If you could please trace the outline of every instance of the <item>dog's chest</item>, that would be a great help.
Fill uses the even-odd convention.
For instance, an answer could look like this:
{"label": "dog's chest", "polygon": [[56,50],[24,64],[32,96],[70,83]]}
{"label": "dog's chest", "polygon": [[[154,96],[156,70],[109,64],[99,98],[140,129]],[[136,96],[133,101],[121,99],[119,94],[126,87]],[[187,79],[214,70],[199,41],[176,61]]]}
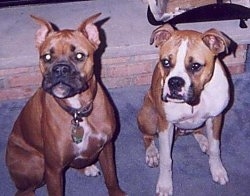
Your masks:
{"label": "dog's chest", "polygon": [[74,146],[74,150],[76,155],[76,158],[88,159],[93,158],[98,155],[99,151],[100,152],[107,141],[107,137],[104,133],[100,132],[99,132],[92,127],[84,117],[82,122],[80,122],[80,126],[82,127],[84,132],[83,135],[82,140],[81,142],[77,144],[75,142]]}
{"label": "dog's chest", "polygon": [[166,103],[164,106],[165,113],[166,115],[167,121],[174,124],[178,127],[182,129],[195,129],[199,127],[209,118],[210,114],[208,111],[204,110],[204,108],[196,107],[192,107],[186,104],[180,104]]}

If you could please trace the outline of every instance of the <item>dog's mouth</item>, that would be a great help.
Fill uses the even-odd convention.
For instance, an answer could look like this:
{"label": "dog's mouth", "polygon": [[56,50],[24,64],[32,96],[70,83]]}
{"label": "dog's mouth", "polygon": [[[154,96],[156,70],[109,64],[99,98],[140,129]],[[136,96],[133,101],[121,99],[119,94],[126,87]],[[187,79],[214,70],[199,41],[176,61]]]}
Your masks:
{"label": "dog's mouth", "polygon": [[192,85],[191,85],[187,91],[186,93],[182,90],[169,90],[166,94],[165,96],[162,96],[162,100],[165,102],[180,103],[185,103],[192,106],[197,105],[199,102],[199,95],[194,92],[194,89]]}
{"label": "dog's mouth", "polygon": [[162,97],[163,101],[167,102],[180,103],[184,103],[185,101],[185,96],[184,87],[180,87],[178,88],[167,88],[165,96]]}
{"label": "dog's mouth", "polygon": [[184,103],[185,102],[184,97],[183,95],[177,92],[173,92],[175,93],[168,94],[166,95],[165,100],[167,102],[180,103]]}
{"label": "dog's mouth", "polygon": [[74,86],[64,82],[60,81],[50,86],[46,86],[44,81],[43,84],[43,89],[50,94],[57,98],[63,99],[66,98],[72,97],[86,90],[88,87],[87,83],[82,84],[84,85],[78,86]]}
{"label": "dog's mouth", "polygon": [[43,89],[50,94],[57,98],[63,99],[75,96],[77,94],[81,94],[79,93],[83,92],[88,89],[88,85],[86,81],[83,78],[74,76],[75,77],[63,78],[56,78],[50,77],[50,75],[44,77],[42,84]]}
{"label": "dog's mouth", "polygon": [[72,88],[68,85],[61,82],[59,82],[59,83],[53,86],[52,86],[51,90],[51,94],[58,98],[64,98],[69,97],[74,95],[71,92]]}

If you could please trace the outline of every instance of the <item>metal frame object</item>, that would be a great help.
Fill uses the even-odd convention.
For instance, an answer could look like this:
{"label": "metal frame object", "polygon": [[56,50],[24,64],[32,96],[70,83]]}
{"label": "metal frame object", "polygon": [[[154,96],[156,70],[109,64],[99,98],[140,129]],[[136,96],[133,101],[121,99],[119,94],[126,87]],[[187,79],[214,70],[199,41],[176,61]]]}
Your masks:
{"label": "metal frame object", "polygon": [[168,23],[174,26],[177,24],[182,23],[204,22],[209,21],[235,20],[239,19],[240,21],[239,26],[242,28],[247,28],[247,24],[244,22],[250,18],[250,8],[245,7],[241,5],[230,3],[222,3],[221,1],[217,1],[217,3],[198,7],[193,9],[188,10],[168,20],[156,20],[150,8],[150,6],[148,6],[147,17],[150,24],[155,26],[162,25]]}

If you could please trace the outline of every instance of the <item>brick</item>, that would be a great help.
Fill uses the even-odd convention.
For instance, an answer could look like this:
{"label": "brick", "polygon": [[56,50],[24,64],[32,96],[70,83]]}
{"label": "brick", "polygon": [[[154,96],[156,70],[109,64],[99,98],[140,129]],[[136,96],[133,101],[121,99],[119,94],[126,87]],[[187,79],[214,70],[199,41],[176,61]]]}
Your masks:
{"label": "brick", "polygon": [[131,58],[132,57],[118,57],[116,58],[106,58],[102,60],[102,64],[105,65],[112,65],[116,64],[114,65],[126,63],[130,62]]}
{"label": "brick", "polygon": [[101,76],[105,78],[110,77],[120,77],[127,76],[128,74],[128,65],[118,65],[120,66],[116,65],[117,66],[111,65],[113,66],[107,66],[103,69],[102,74]]}
{"label": "brick", "polygon": [[41,84],[42,77],[40,73],[26,73],[24,74],[20,74],[14,75],[10,77],[9,76],[8,83],[10,88],[16,87],[29,86],[37,86]]}
{"label": "brick", "polygon": [[129,77],[117,77],[115,78],[103,78],[103,82],[106,87],[109,88],[117,88],[127,86],[131,86],[133,83],[133,79]]}
{"label": "brick", "polygon": [[153,69],[152,66],[152,62],[143,62],[145,63],[140,63],[132,64],[128,66],[128,74],[131,75],[136,75],[146,73],[152,73]]}
{"label": "brick", "polygon": [[154,60],[156,63],[156,61],[159,57],[157,52],[153,54],[138,55],[133,57],[134,59],[134,61],[138,62],[143,61]]}
{"label": "brick", "polygon": [[26,98],[31,97],[34,93],[36,89],[37,88],[22,87],[24,88],[12,88],[1,90],[0,97],[0,101],[5,100],[14,100]]}
{"label": "brick", "polygon": [[246,60],[247,46],[248,45],[239,45],[236,50],[235,54],[232,54],[227,56],[223,59],[223,63],[224,61],[226,65],[230,66],[230,64],[237,64],[242,63],[243,67],[244,65]]}
{"label": "brick", "polygon": [[33,67],[23,67],[19,68],[15,68],[5,69],[0,69],[0,77],[3,76],[16,74],[19,73],[17,74],[24,73],[31,73],[35,71],[35,68]]}
{"label": "brick", "polygon": [[143,74],[145,75],[140,75],[135,78],[134,84],[137,85],[146,85],[151,83],[152,75],[153,74]]}
{"label": "brick", "polygon": [[231,74],[237,74],[244,73],[245,72],[245,68],[244,64],[232,64],[226,67],[228,68],[228,69]]}
{"label": "brick", "polygon": [[5,82],[4,78],[0,78],[0,89],[3,89],[5,86]]}

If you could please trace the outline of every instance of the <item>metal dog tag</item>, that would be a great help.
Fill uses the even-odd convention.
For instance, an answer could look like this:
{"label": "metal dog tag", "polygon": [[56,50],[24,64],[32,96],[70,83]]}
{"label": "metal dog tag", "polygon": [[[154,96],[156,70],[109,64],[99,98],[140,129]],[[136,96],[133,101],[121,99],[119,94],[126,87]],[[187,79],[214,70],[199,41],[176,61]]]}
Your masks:
{"label": "metal dog tag", "polygon": [[82,142],[84,131],[84,129],[79,125],[79,121],[74,119],[73,121],[72,119],[72,131],[71,135],[73,142],[77,144]]}

